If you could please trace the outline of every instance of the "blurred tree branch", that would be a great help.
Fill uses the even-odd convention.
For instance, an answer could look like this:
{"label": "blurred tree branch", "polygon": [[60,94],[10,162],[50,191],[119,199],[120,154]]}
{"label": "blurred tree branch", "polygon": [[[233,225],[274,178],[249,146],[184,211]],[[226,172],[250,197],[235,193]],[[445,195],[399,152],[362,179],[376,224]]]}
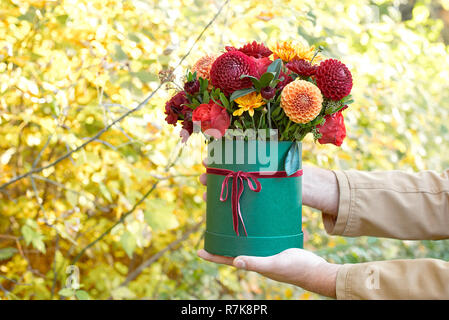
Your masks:
{"label": "blurred tree branch", "polygon": [[[156,89],[134,108],[128,111],[114,120],[98,132],[93,136],[87,139],[87,141],[48,164],[37,168],[33,168],[29,171],[23,174],[16,176],[0,186],[0,191],[1,191],[10,185],[22,179],[49,168],[55,166],[62,161],[68,158],[73,154],[83,149],[92,142],[97,141],[104,133],[130,115],[139,110],[148,103],[164,84],[166,82],[161,82]],[[226,0],[220,7],[214,16],[202,30],[188,50],[177,63],[170,73],[170,77],[174,72],[190,54],[195,46],[203,36],[206,31],[213,23],[230,0]]]}

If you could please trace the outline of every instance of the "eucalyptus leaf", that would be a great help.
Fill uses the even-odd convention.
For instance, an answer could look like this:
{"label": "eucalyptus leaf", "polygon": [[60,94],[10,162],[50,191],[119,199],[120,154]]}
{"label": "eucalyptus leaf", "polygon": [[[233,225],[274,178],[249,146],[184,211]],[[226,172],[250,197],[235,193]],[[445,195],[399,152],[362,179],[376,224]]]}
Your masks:
{"label": "eucalyptus leaf", "polygon": [[299,144],[298,142],[293,142],[287,154],[284,165],[285,166],[285,170],[288,176],[289,176],[295,173],[300,169],[301,161],[300,156],[301,158]]}
{"label": "eucalyptus leaf", "polygon": [[248,89],[244,89],[238,90],[232,93],[231,97],[230,97],[229,101],[233,101],[238,98],[244,96],[248,94],[256,91],[256,89],[254,88],[246,88]]}
{"label": "eucalyptus leaf", "polygon": [[267,71],[267,72],[271,72],[275,74],[278,74],[276,73],[280,72],[282,65],[282,60],[280,59],[276,59],[268,66]]}

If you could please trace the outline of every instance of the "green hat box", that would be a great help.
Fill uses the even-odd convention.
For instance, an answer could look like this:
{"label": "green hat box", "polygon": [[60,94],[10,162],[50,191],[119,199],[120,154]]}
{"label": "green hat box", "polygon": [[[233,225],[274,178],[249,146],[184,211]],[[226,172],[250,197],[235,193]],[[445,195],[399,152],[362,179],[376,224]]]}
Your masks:
{"label": "green hat box", "polygon": [[[235,232],[233,225],[233,217],[231,204],[232,178],[229,179],[228,190],[223,191],[224,196],[228,191],[228,197],[226,201],[221,201],[220,197],[225,176],[216,174],[207,174],[207,198],[206,229],[204,245],[206,251],[213,254],[233,257],[241,255],[260,256],[270,256],[289,248],[303,248],[302,217],[302,176],[286,177],[270,177],[257,178],[261,185],[261,192],[254,192],[249,188],[247,179],[243,181],[243,192],[239,201],[241,214],[246,230],[246,234],[240,220],[238,225],[239,235]],[[292,141],[232,140],[215,140],[208,145],[208,167],[222,169],[247,172],[276,171],[285,171],[284,162],[292,143],[297,143]],[[298,143],[300,167],[302,168],[301,158],[302,144]]]}

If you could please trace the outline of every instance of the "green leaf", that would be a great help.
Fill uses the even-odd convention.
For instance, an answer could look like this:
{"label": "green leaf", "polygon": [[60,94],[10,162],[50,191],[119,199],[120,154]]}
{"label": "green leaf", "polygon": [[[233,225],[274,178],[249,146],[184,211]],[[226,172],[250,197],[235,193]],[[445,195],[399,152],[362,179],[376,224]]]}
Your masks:
{"label": "green leaf", "polygon": [[173,213],[175,206],[167,201],[162,199],[152,199],[147,201],[147,207],[144,213],[145,220],[151,227],[155,231],[163,231],[175,228],[179,225],[178,221],[176,217]]}
{"label": "green leaf", "polygon": [[274,73],[275,76],[274,79],[277,79],[279,76],[281,69],[282,65],[282,61],[281,59],[277,59],[271,63],[268,67],[267,69],[267,73]]}
{"label": "green leaf", "polygon": [[285,162],[285,170],[288,176],[292,175],[300,169],[301,159],[300,160],[301,154],[300,149],[298,143],[299,142],[293,142],[288,152]]}
{"label": "green leaf", "polygon": [[248,94],[256,91],[256,89],[254,88],[246,88],[248,89],[243,89],[233,92],[229,100],[232,101],[233,101],[238,98],[244,96]]}
{"label": "green leaf", "polygon": [[62,25],[65,25],[68,19],[68,15],[66,14],[62,15],[60,15],[56,16],[56,20]]}
{"label": "green leaf", "polygon": [[208,81],[207,79],[199,78],[200,86],[200,92],[206,91],[208,86]]}
{"label": "green leaf", "polygon": [[225,108],[228,109],[230,108],[230,104],[225,95],[221,92],[220,91],[219,96],[220,100]]}
{"label": "green leaf", "polygon": [[27,225],[23,225],[21,229],[21,232],[24,238],[26,245],[29,245],[32,241],[35,235],[35,231],[30,227]]}
{"label": "green leaf", "polygon": [[260,79],[260,84],[261,88],[267,87],[274,78],[275,77],[275,73],[271,72],[267,72],[263,74]]}
{"label": "green leaf", "polygon": [[6,248],[0,249],[0,261],[9,259],[10,258],[17,252],[17,249],[12,247],[8,247]]}
{"label": "green leaf", "polygon": [[43,241],[43,235],[31,227],[27,224],[23,226],[22,225],[21,231],[25,241],[27,245],[32,244],[34,248],[35,248],[43,253],[47,252],[46,251],[45,245]]}
{"label": "green leaf", "polygon": [[248,75],[242,75],[241,74],[240,79],[247,78],[249,78],[253,84],[256,89],[256,90],[260,90],[262,87],[259,81],[260,80],[256,78],[256,77]]}
{"label": "green leaf", "polygon": [[73,289],[69,288],[64,288],[58,292],[59,295],[65,297],[72,297],[75,293]]}
{"label": "green leaf", "polygon": [[206,89],[203,94],[203,103],[209,103],[210,99],[210,96],[208,91]]}
{"label": "green leaf", "polygon": [[115,47],[115,53],[113,58],[117,61],[123,61],[128,60],[128,58],[127,54],[123,51],[122,47],[118,44],[116,44]]}
{"label": "green leaf", "polygon": [[90,300],[90,296],[89,295],[86,291],[82,290],[78,290],[75,292],[75,296],[76,296],[78,300]]}
{"label": "green leaf", "polygon": [[135,293],[133,292],[128,288],[123,286],[119,286],[111,291],[111,295],[114,300],[127,299],[132,299],[136,297]]}
{"label": "green leaf", "polygon": [[120,239],[121,244],[128,256],[129,257],[131,258],[133,254],[136,247],[136,240],[132,233],[128,231],[125,231],[122,235]]}
{"label": "green leaf", "polygon": [[46,248],[44,243],[42,239],[43,239],[43,236],[41,234],[37,234],[40,236],[34,239],[33,239],[32,243],[34,248],[35,248],[41,252],[45,254],[46,252]]}
{"label": "green leaf", "polygon": [[151,82],[158,81],[159,79],[157,75],[146,71],[140,71],[132,73],[132,75],[138,78],[142,83],[146,83]]}
{"label": "green leaf", "polygon": [[102,183],[100,183],[99,186],[100,191],[105,198],[110,202],[112,202],[112,198],[111,194],[106,186]]}

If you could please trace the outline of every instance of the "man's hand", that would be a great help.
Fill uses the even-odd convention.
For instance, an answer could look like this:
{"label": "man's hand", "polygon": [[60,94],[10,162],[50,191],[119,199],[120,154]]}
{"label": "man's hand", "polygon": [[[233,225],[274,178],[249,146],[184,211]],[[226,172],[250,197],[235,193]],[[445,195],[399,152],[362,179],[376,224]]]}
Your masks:
{"label": "man's hand", "polygon": [[322,258],[309,251],[295,248],[291,248],[273,256],[265,257],[241,256],[234,258],[215,255],[209,253],[204,250],[199,250],[198,255],[205,260],[221,264],[225,264],[250,271],[254,271],[274,280],[291,284],[296,285],[310,291],[318,293],[322,295],[334,298],[336,297],[336,278],[338,270],[340,266],[335,264],[328,263]]}

